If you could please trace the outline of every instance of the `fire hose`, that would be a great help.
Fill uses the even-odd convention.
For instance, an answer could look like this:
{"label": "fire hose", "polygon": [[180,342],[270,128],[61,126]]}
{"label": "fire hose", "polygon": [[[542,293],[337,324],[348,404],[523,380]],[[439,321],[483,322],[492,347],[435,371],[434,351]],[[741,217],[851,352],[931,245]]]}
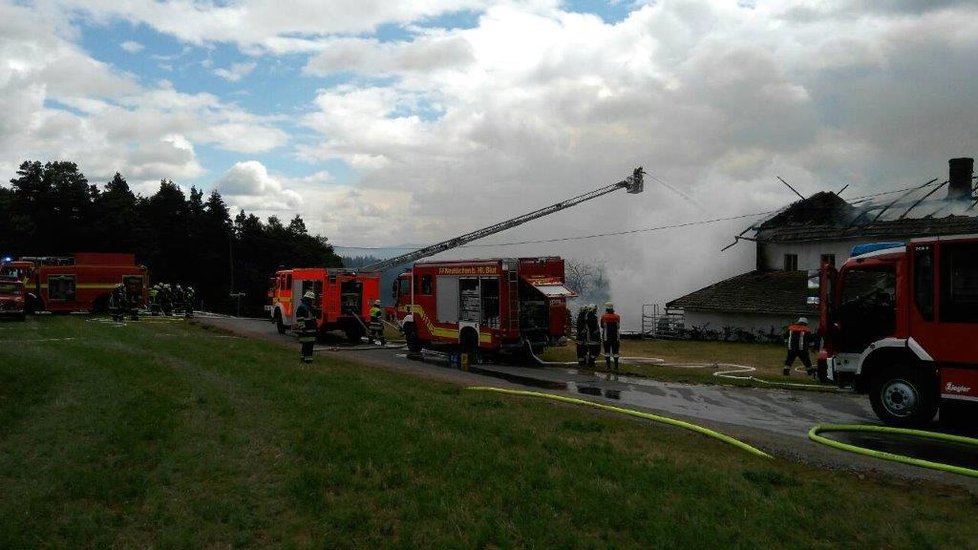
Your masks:
{"label": "fire hose", "polygon": [[886,460],[973,477],[978,477],[978,470],[954,465],[941,463],[888,452],[871,449],[835,440],[819,435],[822,432],[866,432],[903,435],[956,443],[971,446],[978,446],[978,439],[950,434],[903,428],[871,425],[855,425],[817,424],[809,430],[808,435],[811,440],[821,444],[845,451]]}

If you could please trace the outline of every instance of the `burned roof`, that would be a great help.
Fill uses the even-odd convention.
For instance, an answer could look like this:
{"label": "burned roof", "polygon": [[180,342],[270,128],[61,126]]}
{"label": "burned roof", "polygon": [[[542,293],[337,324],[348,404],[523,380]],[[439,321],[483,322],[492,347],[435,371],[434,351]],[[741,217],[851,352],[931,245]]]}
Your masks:
{"label": "burned roof", "polygon": [[831,192],[821,192],[793,203],[775,215],[753,228],[759,241],[786,242],[858,239],[908,239],[912,237],[945,235],[978,232],[978,211],[973,199],[932,198],[947,182],[936,184],[932,181],[908,190],[902,190],[896,199],[874,196],[854,199],[851,203]]}
{"label": "burned roof", "polygon": [[833,192],[819,192],[805,199],[796,201],[774,216],[764,221],[758,228],[759,230],[785,227],[819,225],[848,225],[860,212]]}
{"label": "burned roof", "polygon": [[817,313],[814,307],[806,303],[807,295],[807,273],[803,271],[753,271],[724,280],[681,297],[666,304],[667,308],[681,308],[692,310],[727,312],[798,315],[812,315]]}

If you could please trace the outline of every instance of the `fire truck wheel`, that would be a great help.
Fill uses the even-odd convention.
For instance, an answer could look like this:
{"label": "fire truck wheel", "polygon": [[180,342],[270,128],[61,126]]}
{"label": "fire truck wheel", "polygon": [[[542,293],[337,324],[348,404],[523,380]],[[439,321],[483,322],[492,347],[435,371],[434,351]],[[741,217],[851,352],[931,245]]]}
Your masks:
{"label": "fire truck wheel", "polygon": [[91,313],[96,314],[103,314],[109,311],[109,295],[105,294],[98,297],[94,300],[92,306]]}
{"label": "fire truck wheel", "polygon": [[283,323],[280,311],[275,311],[274,321],[276,325],[277,332],[280,334],[285,334],[286,330],[286,327]]}
{"label": "fire truck wheel", "polygon": [[413,353],[421,352],[422,347],[421,343],[417,336],[417,332],[413,323],[406,323],[403,328],[406,342],[408,350]]}
{"label": "fire truck wheel", "polygon": [[363,328],[358,325],[349,327],[345,330],[345,334],[348,342],[354,344],[359,344],[364,334]]}
{"label": "fire truck wheel", "polygon": [[468,354],[469,358],[469,364],[477,364],[479,355],[478,336],[474,330],[468,329],[463,332],[462,334],[460,343],[462,352]]}
{"label": "fire truck wheel", "polygon": [[871,381],[869,394],[872,407],[879,418],[887,424],[900,427],[921,427],[927,425],[933,418],[937,411],[938,403],[936,385],[930,376],[918,369],[914,369],[905,365],[894,365],[878,372]]}

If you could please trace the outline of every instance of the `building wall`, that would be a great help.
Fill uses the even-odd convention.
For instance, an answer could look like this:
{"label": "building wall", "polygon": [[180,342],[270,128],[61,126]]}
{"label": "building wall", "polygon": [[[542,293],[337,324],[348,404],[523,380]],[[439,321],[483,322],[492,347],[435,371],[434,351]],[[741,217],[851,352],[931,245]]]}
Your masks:
{"label": "building wall", "polygon": [[[684,313],[684,326],[688,330],[694,327],[712,330],[721,330],[725,327],[737,328],[754,333],[760,332],[767,333],[773,329],[777,334],[783,333],[789,325],[797,321],[799,316],[785,315],[738,313],[731,313],[711,311],[698,311],[686,309]],[[818,312],[813,309],[812,313],[806,316],[809,322],[810,330],[815,331],[818,326]]]}
{"label": "building wall", "polygon": [[835,254],[835,265],[839,266],[846,261],[853,246],[865,241],[850,240],[845,241],[802,243],[769,243],[759,242],[757,248],[757,268],[764,270],[784,270],[784,254],[796,254],[798,258],[798,265],[797,269],[802,271],[819,269],[821,264],[821,255],[826,254]]}

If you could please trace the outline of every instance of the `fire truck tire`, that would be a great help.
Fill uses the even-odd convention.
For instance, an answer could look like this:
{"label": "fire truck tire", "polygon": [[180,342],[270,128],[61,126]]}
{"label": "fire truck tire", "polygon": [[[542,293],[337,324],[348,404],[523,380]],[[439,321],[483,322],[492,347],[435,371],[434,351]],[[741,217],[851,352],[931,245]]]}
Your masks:
{"label": "fire truck tire", "polygon": [[479,344],[478,335],[473,329],[468,329],[463,332],[460,340],[461,352],[468,354],[469,360],[469,364],[477,364],[479,356]]}
{"label": "fire truck tire", "polygon": [[285,334],[286,330],[286,326],[284,325],[280,311],[276,310],[274,317],[274,322],[276,326],[277,332],[280,334]]}
{"label": "fire truck tire", "polygon": [[109,303],[110,297],[106,293],[105,295],[101,295],[94,300],[92,306],[91,313],[96,314],[100,314],[108,312],[109,308]]}
{"label": "fire truck tire", "polygon": [[361,342],[361,338],[365,335],[362,327],[358,325],[351,325],[345,329],[345,334],[348,342],[354,344],[358,344]]}
{"label": "fire truck tire", "polygon": [[26,314],[23,310],[14,318],[18,321],[22,322],[26,321]]}
{"label": "fire truck tire", "polygon": [[869,395],[873,410],[882,421],[889,425],[908,428],[926,426],[934,417],[938,408],[938,398],[936,381],[932,377],[920,369],[914,369],[906,365],[894,365],[890,368],[881,369],[871,380]]}
{"label": "fire truck tire", "polygon": [[406,323],[403,328],[407,347],[410,352],[415,353],[420,352],[422,348],[421,343],[417,335],[416,329],[413,323]]}

